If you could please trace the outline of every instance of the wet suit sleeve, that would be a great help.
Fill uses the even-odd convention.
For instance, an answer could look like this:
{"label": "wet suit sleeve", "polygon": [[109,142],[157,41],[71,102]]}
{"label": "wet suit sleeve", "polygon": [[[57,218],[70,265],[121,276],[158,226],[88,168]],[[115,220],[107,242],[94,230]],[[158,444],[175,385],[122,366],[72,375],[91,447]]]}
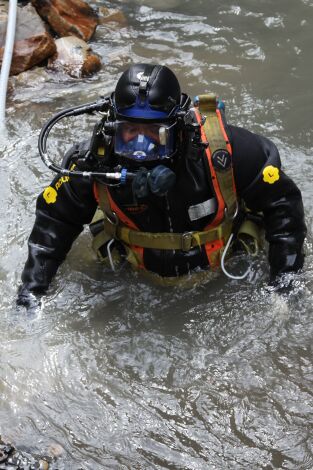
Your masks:
{"label": "wet suit sleeve", "polygon": [[39,196],[37,200],[35,222],[28,241],[28,258],[21,276],[22,284],[19,290],[18,303],[25,304],[23,300],[29,292],[36,294],[44,293],[47,289],[59,266],[64,260],[74,241],[83,229],[84,224],[90,223],[96,209],[97,204],[94,197],[91,182],[75,177],[56,176],[52,182]]}
{"label": "wet suit sleeve", "polygon": [[282,171],[279,153],[274,143],[265,138],[242,129],[230,126],[233,149],[234,172],[239,195],[243,198],[248,208],[257,212],[263,212],[265,233],[266,239],[269,243],[270,282],[275,284],[283,273],[298,271],[303,265],[304,260],[303,245],[306,234],[306,229],[301,192],[292,179]]}

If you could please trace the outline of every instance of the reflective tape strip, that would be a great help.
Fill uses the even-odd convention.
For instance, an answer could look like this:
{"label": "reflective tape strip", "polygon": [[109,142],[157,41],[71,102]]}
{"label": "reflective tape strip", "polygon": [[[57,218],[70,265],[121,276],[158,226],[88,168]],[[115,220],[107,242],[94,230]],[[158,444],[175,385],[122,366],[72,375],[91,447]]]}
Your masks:
{"label": "reflective tape strip", "polygon": [[217,203],[216,198],[212,198],[196,205],[190,206],[188,210],[189,217],[191,221],[197,220],[209,215],[210,215],[216,212],[217,208]]}

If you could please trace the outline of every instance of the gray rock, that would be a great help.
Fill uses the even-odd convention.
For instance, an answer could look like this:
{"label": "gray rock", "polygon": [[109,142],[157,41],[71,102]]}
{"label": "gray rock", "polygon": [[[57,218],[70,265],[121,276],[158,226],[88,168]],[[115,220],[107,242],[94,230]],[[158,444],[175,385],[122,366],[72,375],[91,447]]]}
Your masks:
{"label": "gray rock", "polygon": [[66,73],[71,76],[77,78],[93,74],[101,68],[101,62],[100,57],[92,52],[89,45],[84,41],[74,36],[68,36],[56,40],[55,43],[57,48],[57,52],[48,62],[48,68],[60,72],[60,71]]}
{"label": "gray rock", "polygon": [[[56,47],[53,39],[47,31],[43,22],[34,8],[30,5],[17,8],[17,18],[13,54],[10,75],[14,75],[26,70],[42,62],[55,53]],[[8,2],[0,2],[0,62],[2,65],[6,34],[7,20]]]}

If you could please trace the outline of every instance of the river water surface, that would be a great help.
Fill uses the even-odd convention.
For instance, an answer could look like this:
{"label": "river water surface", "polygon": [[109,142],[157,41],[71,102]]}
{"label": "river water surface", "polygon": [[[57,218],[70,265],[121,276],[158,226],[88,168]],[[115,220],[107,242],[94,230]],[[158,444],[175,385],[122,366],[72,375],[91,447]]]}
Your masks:
{"label": "river water surface", "polygon": [[[312,56],[313,0],[241,0],[237,2],[204,0],[111,1],[111,6],[123,8],[128,19],[127,27],[100,26],[91,42],[92,48],[104,58],[100,74],[88,79],[73,79],[39,70],[11,79],[13,91],[8,99],[7,134],[1,136],[0,177],[0,253],[0,328],[2,332],[0,355],[0,434],[20,448],[43,455],[59,454],[54,468],[63,469],[306,469],[313,469],[313,436],[312,271],[313,170],[312,93],[313,60]],[[178,76],[184,90],[191,95],[211,91],[222,97],[226,104],[228,121],[267,136],[278,145],[286,172],[297,182],[303,192],[308,230],[305,270],[298,276],[294,292],[287,298],[277,297],[266,289],[268,270],[265,253],[255,260],[246,281],[232,281],[221,276],[210,283],[183,290],[157,287],[127,269],[112,274],[94,261],[88,229],[80,236],[56,277],[40,311],[30,314],[15,307],[16,290],[27,253],[27,239],[33,223],[36,196],[53,178],[38,156],[37,144],[40,128],[51,115],[66,107],[94,100],[112,89],[119,75],[128,64],[139,61],[158,62],[171,66]],[[93,119],[84,117],[66,121],[50,136],[50,150],[59,155],[76,140],[89,136]]]}

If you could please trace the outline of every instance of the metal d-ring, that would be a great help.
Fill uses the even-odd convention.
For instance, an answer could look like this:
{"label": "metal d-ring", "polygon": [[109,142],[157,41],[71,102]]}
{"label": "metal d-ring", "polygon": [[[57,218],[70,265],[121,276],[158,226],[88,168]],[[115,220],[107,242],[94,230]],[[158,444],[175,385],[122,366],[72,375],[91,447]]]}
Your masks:
{"label": "metal d-ring", "polygon": [[117,215],[113,210],[110,215],[106,212],[104,214],[105,218],[109,221],[108,222],[115,226],[117,226],[119,222],[119,220]]}
{"label": "metal d-ring", "polygon": [[114,238],[113,238],[108,242],[107,247],[106,246],[108,256],[110,265],[113,272],[115,272],[115,268],[111,251],[111,246],[113,242],[114,244]]}
{"label": "metal d-ring", "polygon": [[229,215],[229,211],[227,207],[225,207],[224,212],[224,216],[230,220],[234,220],[237,216],[239,211],[239,207],[237,199],[236,201],[236,207],[234,213],[231,215]]}

